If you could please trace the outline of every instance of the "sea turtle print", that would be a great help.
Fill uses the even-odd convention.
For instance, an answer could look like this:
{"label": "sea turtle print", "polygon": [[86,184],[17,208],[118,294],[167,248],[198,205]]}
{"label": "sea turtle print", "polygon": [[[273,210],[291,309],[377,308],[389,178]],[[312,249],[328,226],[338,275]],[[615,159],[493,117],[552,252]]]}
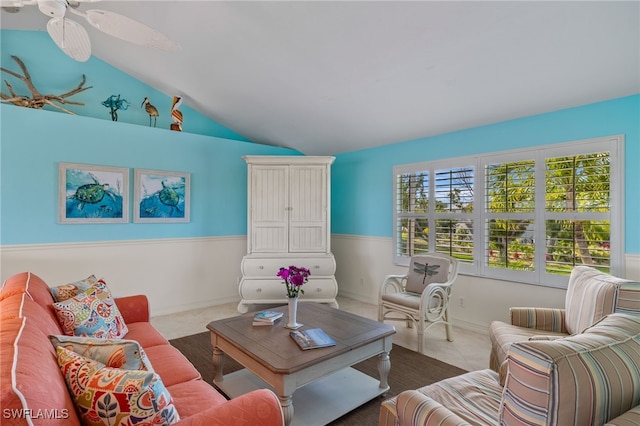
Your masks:
{"label": "sea turtle print", "polygon": [[185,217],[185,183],[184,178],[180,177],[164,176],[152,174],[142,174],[139,178],[139,182],[141,189],[141,196],[138,207],[139,217],[151,219],[162,218],[180,219]]}
{"label": "sea turtle print", "polygon": [[158,197],[161,203],[168,206],[173,207],[179,208],[177,206],[179,202],[179,196],[177,192],[173,188],[166,186],[164,181],[161,181],[162,189],[158,193]]}
{"label": "sea turtle print", "polygon": [[116,200],[107,183],[101,184],[93,174],[88,174],[94,182],[92,183],[82,185],[78,187],[72,198],[78,201],[78,209],[83,210],[85,203],[94,204],[101,202],[106,194],[112,199]]}

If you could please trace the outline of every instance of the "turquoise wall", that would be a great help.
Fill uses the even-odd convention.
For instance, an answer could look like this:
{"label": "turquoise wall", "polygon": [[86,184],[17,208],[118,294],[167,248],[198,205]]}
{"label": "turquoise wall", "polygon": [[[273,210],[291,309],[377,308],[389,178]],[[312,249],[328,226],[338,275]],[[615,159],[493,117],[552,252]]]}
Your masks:
{"label": "turquoise wall", "polygon": [[332,170],[332,232],[338,234],[391,237],[393,228],[393,166],[397,165],[483,153],[550,144],[621,134],[625,135],[625,196],[626,200],[625,211],[626,253],[640,253],[640,95],[627,97],[475,128],[353,152],[338,154]]}
{"label": "turquoise wall", "polygon": [[[164,94],[93,56],[87,62],[78,62],[70,58],[57,47],[45,31],[32,31],[0,30],[0,64],[3,68],[22,74],[19,66],[10,56],[17,56],[23,61],[31,75],[33,83],[40,93],[60,95],[76,88],[82,79],[82,75],[86,75],[86,82],[84,86],[92,88],[72,96],[68,100],[82,102],[85,106],[65,105],[66,108],[79,115],[111,121],[110,110],[101,104],[111,95],[119,95],[131,103],[127,110],[118,111],[118,122],[149,126],[149,116],[141,105],[144,98],[148,97],[160,114],[157,120],[157,127],[168,130],[172,121],[170,115],[173,96],[182,94],[176,93]],[[183,132],[205,135],[244,141],[248,139],[232,130],[200,114],[189,107],[189,100],[186,98],[180,109],[184,117]],[[31,96],[30,92],[21,81],[6,73],[2,73],[2,79],[8,80],[18,94]],[[59,111],[47,105],[44,110]],[[2,92],[8,94],[8,90],[3,83]]]}
{"label": "turquoise wall", "polygon": [[[182,132],[169,131],[172,94],[163,94],[93,56],[85,64],[72,60],[59,50],[45,32],[0,30],[0,66],[21,74],[19,66],[10,56],[18,56],[25,64],[37,89],[44,94],[62,94],[76,87],[84,74],[90,89],[68,98],[73,101],[84,102],[84,106],[64,105],[79,115],[73,116],[50,107],[40,110],[33,110],[6,104],[0,105],[0,244],[23,244],[240,235],[246,234],[246,166],[241,155],[301,155],[296,151],[251,143],[241,135],[198,113],[184,104],[181,108],[185,119]],[[98,224],[74,225],[57,223],[58,202],[57,198],[58,162],[113,166],[130,168],[130,205],[133,203],[133,168],[191,172],[191,222],[182,224]],[[119,121],[112,122],[108,109],[100,103],[113,94],[120,94],[132,104],[126,111],[119,111]],[[156,128],[150,128],[148,116],[140,104],[148,96],[161,113]],[[9,80],[17,94],[32,96],[22,82],[6,73],[1,78]],[[8,94],[8,89],[3,84],[2,91]]]}
{"label": "turquoise wall", "polygon": [[[292,150],[250,143],[124,123],[23,108],[10,105],[0,105],[0,244],[21,244],[221,236],[246,235],[247,178],[246,165],[241,155],[300,155]],[[140,168],[191,173],[191,222],[174,224],[57,224],[58,162],[113,166],[130,168],[130,205],[133,205],[133,168]]]}

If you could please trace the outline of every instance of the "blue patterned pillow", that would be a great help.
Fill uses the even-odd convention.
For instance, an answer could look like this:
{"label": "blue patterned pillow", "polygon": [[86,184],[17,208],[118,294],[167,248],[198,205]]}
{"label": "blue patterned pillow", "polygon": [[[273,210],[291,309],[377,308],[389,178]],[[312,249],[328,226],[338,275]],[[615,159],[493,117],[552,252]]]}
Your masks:
{"label": "blue patterned pillow", "polygon": [[65,301],[53,303],[53,307],[64,334],[71,336],[93,337],[107,339],[119,339],[125,336],[128,330],[123,318],[104,281],[99,280],[87,290]]}

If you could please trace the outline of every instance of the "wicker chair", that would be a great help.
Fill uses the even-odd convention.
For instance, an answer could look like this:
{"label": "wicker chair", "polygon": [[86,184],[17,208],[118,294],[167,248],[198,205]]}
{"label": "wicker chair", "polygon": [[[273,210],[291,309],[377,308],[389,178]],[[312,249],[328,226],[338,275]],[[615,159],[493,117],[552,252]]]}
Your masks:
{"label": "wicker chair", "polygon": [[448,311],[453,285],[458,273],[458,260],[446,255],[437,253],[431,253],[427,255],[412,256],[408,273],[403,275],[388,275],[384,280],[380,289],[378,321],[383,322],[387,320],[402,320],[407,321],[407,327],[416,326],[418,339],[418,352],[423,353],[423,339],[425,332],[437,323],[445,323],[447,340],[454,341]]}

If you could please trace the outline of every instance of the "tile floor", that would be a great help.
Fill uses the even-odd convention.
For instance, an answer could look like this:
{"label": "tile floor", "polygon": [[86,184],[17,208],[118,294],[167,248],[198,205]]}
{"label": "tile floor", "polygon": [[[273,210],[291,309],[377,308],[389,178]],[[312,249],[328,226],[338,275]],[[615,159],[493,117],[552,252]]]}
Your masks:
{"label": "tile floor", "polygon": [[[469,371],[487,368],[489,364],[490,341],[487,335],[482,333],[460,328],[454,326],[454,342],[448,342],[445,337],[444,326],[436,325],[425,335],[425,354]],[[165,338],[170,339],[198,333],[206,330],[206,325],[211,321],[238,315],[236,302],[222,305],[174,314],[152,317],[151,322]],[[359,315],[372,319],[377,319],[377,306],[360,302],[355,300],[338,296],[337,300],[341,309]],[[397,333],[394,337],[394,343],[407,348],[416,349],[416,337],[414,329],[407,329],[404,322],[397,321],[391,323],[396,327]],[[256,306],[256,309],[264,309],[266,305]]]}

